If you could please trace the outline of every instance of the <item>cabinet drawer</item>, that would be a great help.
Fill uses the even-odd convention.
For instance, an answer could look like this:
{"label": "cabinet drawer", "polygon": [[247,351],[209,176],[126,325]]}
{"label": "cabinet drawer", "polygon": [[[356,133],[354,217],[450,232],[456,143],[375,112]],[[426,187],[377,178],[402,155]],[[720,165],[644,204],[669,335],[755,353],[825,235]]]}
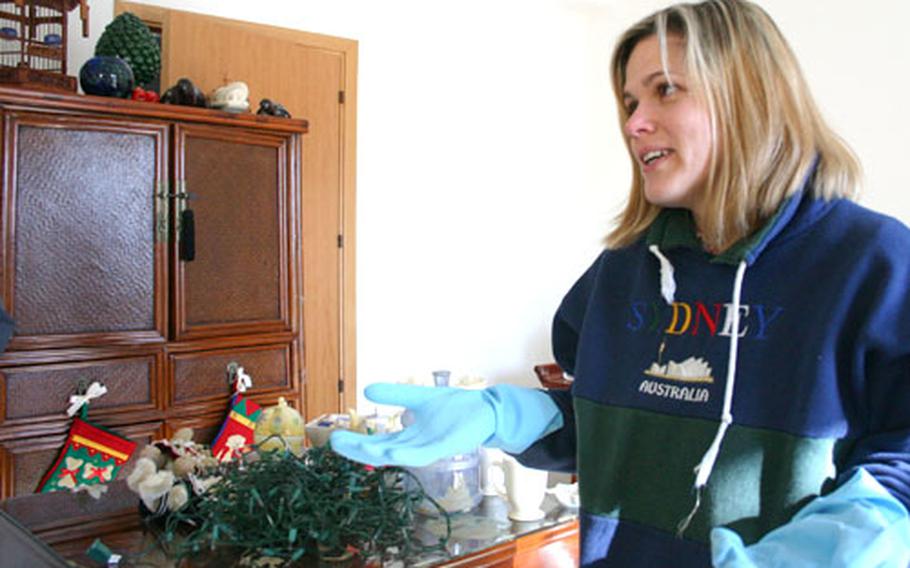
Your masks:
{"label": "cabinet drawer", "polygon": [[[108,388],[107,394],[91,402],[89,419],[107,418],[128,413],[135,422],[136,412],[154,412],[158,404],[157,381],[160,354],[150,353],[142,355],[121,358],[4,368],[0,369],[0,423],[4,426],[48,420],[68,420],[65,412],[68,406],[69,396],[75,392],[80,382],[87,384],[97,380]],[[108,424],[112,420],[101,420]]]}
{"label": "cabinet drawer", "polygon": [[172,419],[167,422],[164,437],[169,438],[182,428],[188,427],[193,429],[193,440],[199,443],[211,445],[220,430],[226,419],[226,413],[223,409],[216,413],[204,415]]}
{"label": "cabinet drawer", "polygon": [[[67,438],[66,434],[60,435],[16,439],[0,442],[0,472],[5,483],[0,486],[0,499],[34,493],[47,470],[53,465]],[[137,442],[137,447],[131,458],[118,473],[117,479],[126,479],[139,455],[143,446],[162,436],[163,425],[159,422],[127,426],[114,429],[117,434]]]}
{"label": "cabinet drawer", "polygon": [[177,406],[214,400],[226,402],[234,390],[228,381],[227,368],[230,363],[237,362],[253,380],[252,394],[291,389],[295,386],[292,381],[291,364],[291,344],[272,345],[224,349],[200,352],[173,354],[169,357],[169,373],[171,380],[173,404]]}

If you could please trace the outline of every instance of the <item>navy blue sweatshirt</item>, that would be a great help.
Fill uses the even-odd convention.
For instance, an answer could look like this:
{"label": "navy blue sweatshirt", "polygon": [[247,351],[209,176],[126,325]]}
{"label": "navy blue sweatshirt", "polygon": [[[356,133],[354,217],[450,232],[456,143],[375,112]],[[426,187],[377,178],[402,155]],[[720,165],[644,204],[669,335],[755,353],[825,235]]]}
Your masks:
{"label": "navy blue sweatshirt", "polygon": [[[843,199],[821,201],[799,193],[784,203],[776,216],[756,235],[717,258],[701,250],[687,210],[664,210],[644,238],[632,246],[603,252],[566,295],[554,319],[552,340],[556,360],[575,380],[572,391],[550,393],[563,412],[565,426],[532,445],[519,459],[530,466],[578,472],[581,496],[582,566],[710,566],[709,533],[714,526],[728,526],[750,544],[784,523],[816,496],[828,493],[862,466],[906,507],[910,506],[910,230],[899,222]],[[708,475],[704,488],[697,492],[695,466]]]}

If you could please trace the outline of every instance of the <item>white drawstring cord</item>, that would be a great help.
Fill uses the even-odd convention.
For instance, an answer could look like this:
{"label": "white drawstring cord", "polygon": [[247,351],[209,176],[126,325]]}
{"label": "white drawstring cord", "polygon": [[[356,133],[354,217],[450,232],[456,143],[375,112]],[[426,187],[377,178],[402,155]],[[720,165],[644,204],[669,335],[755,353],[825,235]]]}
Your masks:
{"label": "white drawstring cord", "polygon": [[656,245],[650,245],[649,250],[660,262],[661,293],[667,304],[672,305],[674,301],[676,286],[674,275],[674,268],[668,259],[664,256]]}
{"label": "white drawstring cord", "polygon": [[698,465],[694,469],[696,476],[694,486],[696,493],[695,503],[691,511],[677,526],[677,535],[681,536],[690,523],[700,506],[702,489],[706,484],[716,462],[722,441],[729,426],[733,422],[732,405],[737,361],[740,315],[741,289],[747,264],[743,259],[738,267],[734,283],[732,303],[732,325],[729,347],[728,364],[721,420],[714,438],[711,444]]}
{"label": "white drawstring cord", "polygon": [[[700,507],[702,489],[707,483],[718,457],[721,444],[728,428],[733,421],[732,410],[732,401],[735,383],[740,322],[741,289],[748,263],[744,260],[738,265],[733,288],[731,323],[731,336],[729,344],[728,365],[723,404],[719,425],[714,438],[698,465],[694,469],[695,477],[694,488],[696,493],[694,506],[689,513],[677,526],[677,534],[681,537]],[[649,245],[649,251],[659,260],[660,266],[661,294],[668,305],[672,305],[675,298],[676,284],[674,276],[674,268],[668,259],[664,256],[656,245]]]}

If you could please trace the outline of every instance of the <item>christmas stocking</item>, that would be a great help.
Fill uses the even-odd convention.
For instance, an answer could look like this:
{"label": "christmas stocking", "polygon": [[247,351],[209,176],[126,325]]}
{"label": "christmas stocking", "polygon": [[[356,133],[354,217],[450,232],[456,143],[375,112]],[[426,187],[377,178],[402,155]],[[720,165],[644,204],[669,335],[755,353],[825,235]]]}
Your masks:
{"label": "christmas stocking", "polygon": [[215,458],[223,462],[238,456],[254,441],[253,437],[256,423],[261,413],[261,406],[246,398],[242,394],[251,383],[249,376],[244,373],[243,368],[239,366],[237,373],[236,391],[231,400],[231,410],[221,429],[212,444],[212,453]]}
{"label": "christmas stocking", "polygon": [[[82,416],[74,419],[65,445],[54,464],[46,474],[39,485],[37,492],[48,492],[60,490],[76,490],[82,486],[104,485],[114,479],[120,469],[129,459],[136,447],[136,443],[121,437],[106,429],[92,424],[85,420],[90,394],[74,396],[71,401],[81,397]],[[105,388],[98,383],[93,383],[88,392],[106,392]]]}

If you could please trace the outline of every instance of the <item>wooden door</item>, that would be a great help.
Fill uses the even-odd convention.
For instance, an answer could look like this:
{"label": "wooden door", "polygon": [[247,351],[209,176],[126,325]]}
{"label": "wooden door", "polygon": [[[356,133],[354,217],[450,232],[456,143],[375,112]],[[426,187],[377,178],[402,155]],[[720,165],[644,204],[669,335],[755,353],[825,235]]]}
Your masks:
{"label": "wooden door", "polygon": [[[177,125],[175,129],[175,178],[173,198],[176,208],[175,236],[172,248],[172,263],[175,280],[175,340],[209,336],[292,330],[290,303],[292,281],[289,277],[297,267],[289,251],[297,250],[293,221],[296,217],[292,193],[294,170],[290,153],[296,149],[289,137],[207,126]],[[183,241],[191,238],[194,243],[192,259],[186,256]],[[192,212],[193,235],[188,232],[187,210]]]}
{"label": "wooden door", "polygon": [[162,89],[187,76],[207,93],[226,82],[241,80],[249,85],[251,109],[254,113],[262,97],[282,102],[294,117],[308,120],[310,127],[303,144],[301,232],[303,237],[302,290],[305,384],[305,414],[309,419],[327,412],[337,412],[355,405],[354,220],[357,41],[340,38],[115,0],[115,15],[129,10],[162,31]]}
{"label": "wooden door", "polygon": [[89,119],[63,114],[8,112],[4,114],[5,147],[3,193],[2,296],[17,325],[9,350],[120,344],[163,343],[167,331],[164,234],[158,229],[166,224],[157,194],[164,177],[167,127],[161,123]]}

